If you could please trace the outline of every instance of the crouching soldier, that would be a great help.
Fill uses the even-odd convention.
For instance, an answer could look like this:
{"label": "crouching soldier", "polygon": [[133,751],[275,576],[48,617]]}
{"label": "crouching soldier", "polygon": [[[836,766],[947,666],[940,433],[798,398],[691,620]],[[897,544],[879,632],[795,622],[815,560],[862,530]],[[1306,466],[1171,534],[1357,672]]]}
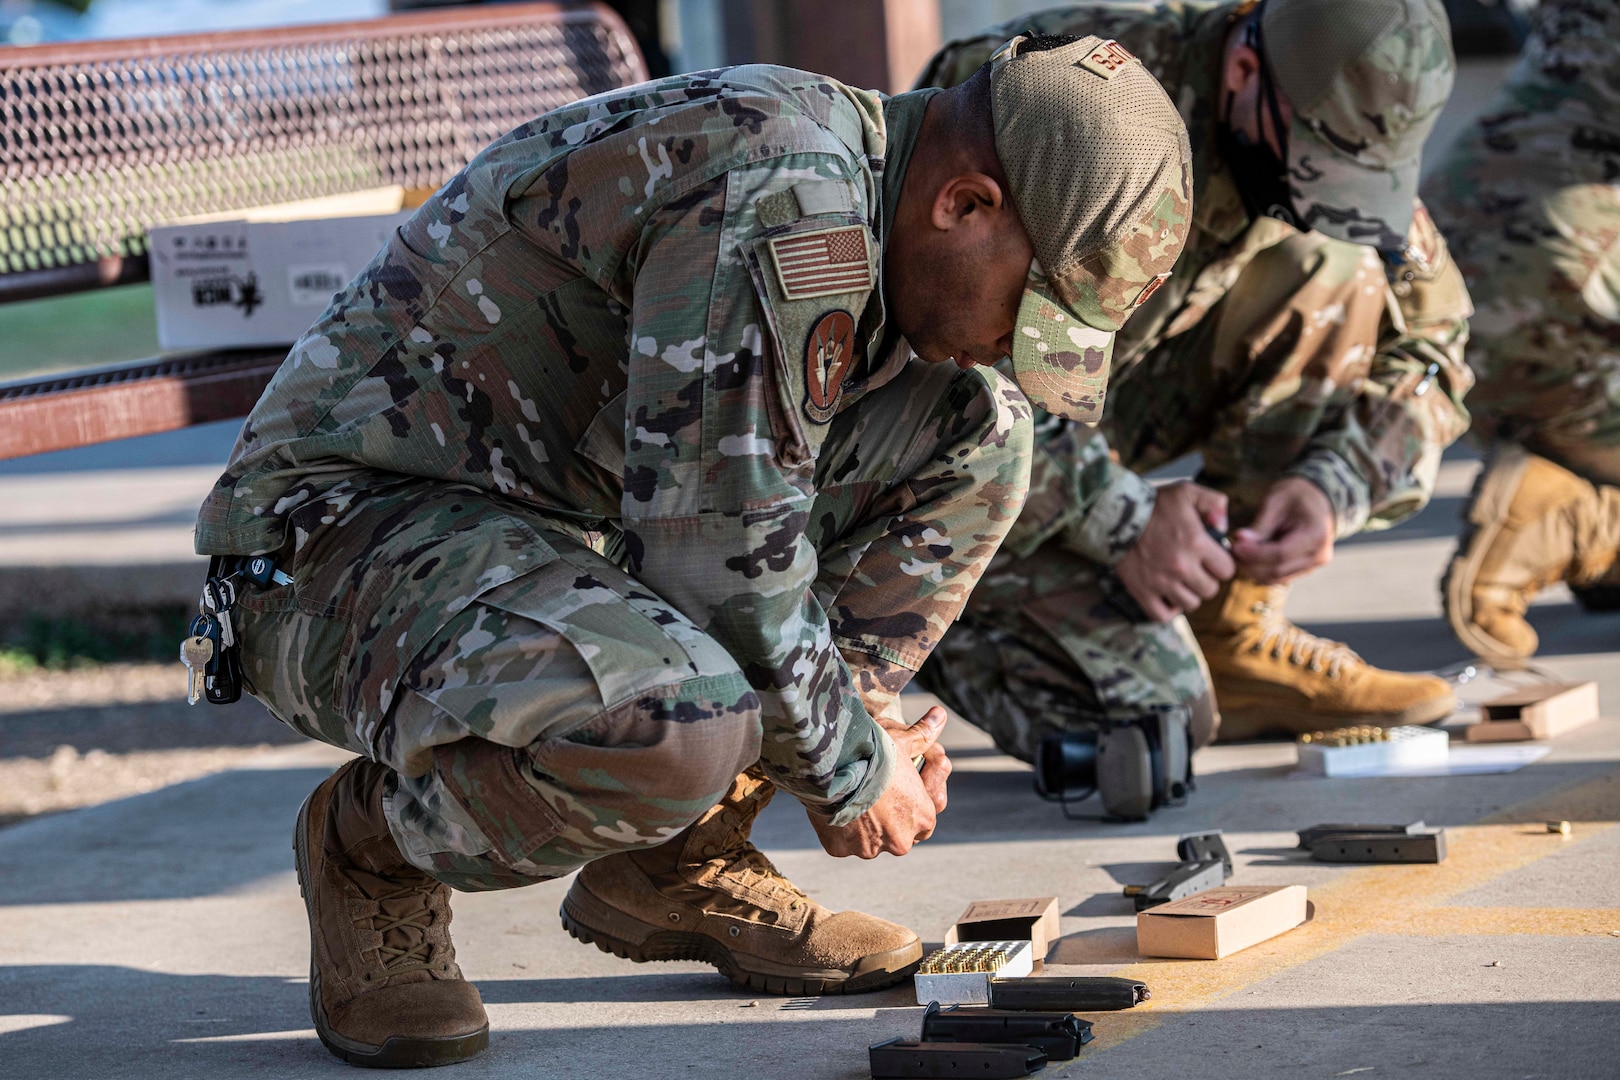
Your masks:
{"label": "crouching soldier", "polygon": [[1480,308],[1467,357],[1479,381],[1472,396],[1475,434],[1491,451],[1464,515],[1464,533],[1442,589],[1448,619],[1461,643],[1502,666],[1518,665],[1536,652],[1540,639],[1525,616],[1531,600],[1541,590],[1563,580],[1588,612],[1620,611],[1620,183],[1620,4],[1553,0],[1541,5],[1523,56],[1496,100],[1461,136],[1424,187],[1437,221],[1453,236],[1458,261]]}
{"label": "crouching soldier", "polygon": [[[684,75],[587,99],[536,119],[490,146],[418,211],[294,348],[257,406],[199,520],[197,548],[242,585],[233,615],[244,685],[287,725],[360,755],[315,789],[298,815],[294,851],[312,932],[311,1009],[322,1042],[356,1065],[426,1065],[468,1059],[488,1043],[481,997],[460,975],[450,937],[449,891],[512,888],[580,871],[561,913],[571,934],[634,960],[700,958],[755,989],[792,994],[874,990],[906,975],[922,951],[911,930],[857,912],[829,913],[782,876],[748,840],[752,820],[778,787],[797,797],[832,855],[903,854],[933,831],[950,765],[936,741],[942,712],[909,729],[897,722],[896,697],[954,619],[1024,502],[1031,445],[1030,402],[1059,415],[1095,415],[1106,383],[1113,332],[1178,257],[1189,222],[1190,176],[1185,128],[1161,89],[1139,64],[1113,64],[1096,39],[1018,39],[958,88],[883,98],[804,72],[760,66]],[[1010,353],[1017,386],[988,366]]]}
{"label": "crouching soldier", "polygon": [[[1343,644],[1311,635],[1284,617],[1287,582],[1329,561],[1335,539],[1394,525],[1423,507],[1432,492],[1441,450],[1465,430],[1467,291],[1440,235],[1415,200],[1420,148],[1449,94],[1454,64],[1440,0],[1277,0],[1084,5],[1042,11],[945,48],[923,78],[947,86],[966,77],[1010,33],[1094,32],[1115,37],[1163,80],[1187,120],[1194,148],[1196,221],[1175,275],[1119,337],[1107,416],[1095,431],[1061,421],[1039,422],[1030,496],[1016,531],[922,677],[926,684],[1011,753],[1029,759],[1044,736],[1166,713],[1183,718],[1200,744],[1220,735],[1235,740],[1357,723],[1387,725],[1430,722],[1449,713],[1455,700],[1445,680],[1373,668]],[[1203,455],[1199,480],[1155,488],[1141,474],[1196,451]],[[1219,542],[1231,519],[1230,549]]]}

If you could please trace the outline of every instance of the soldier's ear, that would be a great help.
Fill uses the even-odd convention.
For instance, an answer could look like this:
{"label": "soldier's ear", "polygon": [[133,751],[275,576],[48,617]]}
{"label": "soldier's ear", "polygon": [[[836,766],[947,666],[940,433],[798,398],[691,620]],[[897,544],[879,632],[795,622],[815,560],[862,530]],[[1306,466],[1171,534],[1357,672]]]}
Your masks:
{"label": "soldier's ear", "polygon": [[1223,89],[1232,97],[1242,96],[1259,78],[1261,62],[1258,52],[1240,35],[1234,35],[1228,44],[1223,65],[1222,78]]}
{"label": "soldier's ear", "polygon": [[986,226],[1002,211],[1009,208],[1004,187],[1001,182],[983,172],[967,172],[948,178],[937,191],[931,209],[930,219],[936,230],[949,231],[969,225]]}

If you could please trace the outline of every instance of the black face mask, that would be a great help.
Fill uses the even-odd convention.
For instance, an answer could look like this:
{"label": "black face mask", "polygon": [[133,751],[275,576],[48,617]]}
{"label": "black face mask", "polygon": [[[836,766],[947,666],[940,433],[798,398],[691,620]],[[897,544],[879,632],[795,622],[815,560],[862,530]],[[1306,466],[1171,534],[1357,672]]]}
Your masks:
{"label": "black face mask", "polygon": [[[1221,154],[1232,172],[1234,181],[1250,218],[1271,217],[1301,228],[1294,206],[1285,163],[1265,141],[1252,139],[1244,132],[1234,129],[1230,119],[1235,97],[1230,97],[1217,134]],[[1261,47],[1259,10],[1251,16],[1246,32],[1246,41],[1261,58],[1259,93],[1256,99],[1255,128],[1263,132],[1262,107],[1269,111],[1273,127],[1286,151],[1287,129],[1283,122],[1270,72]]]}

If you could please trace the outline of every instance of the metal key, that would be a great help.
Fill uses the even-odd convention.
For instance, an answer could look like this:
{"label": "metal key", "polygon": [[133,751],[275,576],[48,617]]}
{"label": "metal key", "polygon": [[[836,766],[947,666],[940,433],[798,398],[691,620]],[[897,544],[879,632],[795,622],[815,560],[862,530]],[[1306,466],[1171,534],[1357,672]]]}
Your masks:
{"label": "metal key", "polygon": [[188,702],[194,705],[203,697],[206,687],[207,666],[214,656],[215,648],[214,643],[208,636],[194,635],[181,642],[180,658],[188,670]]}

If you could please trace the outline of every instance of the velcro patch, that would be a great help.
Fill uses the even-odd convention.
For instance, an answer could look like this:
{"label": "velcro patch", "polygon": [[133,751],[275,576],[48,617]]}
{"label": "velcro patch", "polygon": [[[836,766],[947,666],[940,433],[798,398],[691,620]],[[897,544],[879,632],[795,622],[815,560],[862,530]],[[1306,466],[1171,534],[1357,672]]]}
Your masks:
{"label": "velcro patch", "polygon": [[875,284],[871,265],[869,234],[864,226],[846,226],[828,229],[797,233],[769,240],[768,244],[783,296],[789,300],[801,300],[846,293],[869,291]]}
{"label": "velcro patch", "polygon": [[832,310],[823,315],[814,325],[805,343],[805,391],[804,410],[809,419],[818,424],[828,423],[836,413],[846,379],[852,367],[855,356],[855,320],[848,311]]}
{"label": "velcro patch", "polygon": [[1128,64],[1138,59],[1115,40],[1107,40],[1098,45],[1093,51],[1080,61],[1078,65],[1106,79],[1110,79]]}

